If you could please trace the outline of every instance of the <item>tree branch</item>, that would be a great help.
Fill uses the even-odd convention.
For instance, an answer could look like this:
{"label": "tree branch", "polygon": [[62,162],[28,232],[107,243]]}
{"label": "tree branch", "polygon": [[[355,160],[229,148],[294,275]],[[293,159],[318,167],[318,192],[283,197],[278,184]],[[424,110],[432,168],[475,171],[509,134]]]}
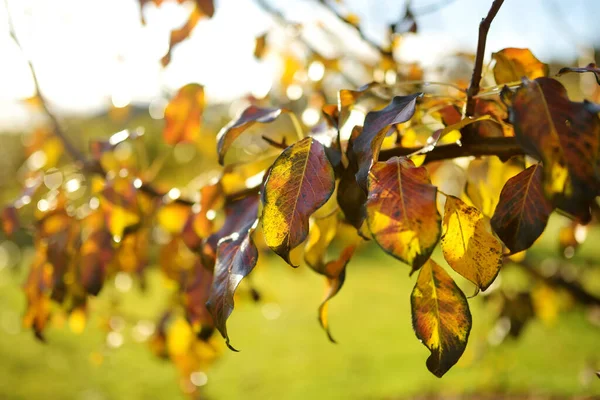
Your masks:
{"label": "tree branch", "polygon": [[[44,113],[49,120],[53,128],[53,132],[61,142],[66,151],[77,164],[85,171],[92,174],[96,174],[106,176],[106,172],[99,162],[91,160],[72,143],[55,114],[51,111],[45,98],[41,93],[39,82],[36,71],[32,62],[29,58],[25,58],[32,76],[36,95],[39,99]],[[21,52],[26,55],[17,36],[9,8],[9,0],[4,0],[6,9],[8,26],[10,35]],[[148,183],[143,183],[139,190],[153,197],[159,197],[161,198],[167,194],[158,190]],[[189,206],[194,205],[193,201],[181,198],[179,198],[172,201]]]}
{"label": "tree branch", "polygon": [[[514,137],[493,137],[491,138],[482,138],[476,142],[468,142],[461,145],[456,143],[443,145],[439,145],[429,152],[425,153],[426,156],[425,163],[468,156],[488,156],[495,155],[502,159],[507,159],[513,156],[524,155],[525,153]],[[423,146],[407,148],[399,147],[380,151],[379,160],[383,161],[395,156],[406,156],[420,150]]]}
{"label": "tree branch", "polygon": [[349,26],[353,28],[358,34],[362,40],[375,50],[380,53],[381,56],[385,58],[393,58],[393,53],[391,49],[386,49],[366,36],[360,27],[360,26],[354,23],[349,19],[341,14],[326,0],[319,0],[319,3],[339,19]]}
{"label": "tree branch", "polygon": [[505,0],[494,0],[489,11],[487,16],[483,18],[479,26],[479,32],[477,50],[474,68],[470,85],[467,91],[467,95],[466,116],[473,116],[475,108],[475,101],[473,96],[477,95],[479,91],[483,65],[483,61],[488,33],[492,22]]}
{"label": "tree branch", "polygon": [[57,118],[50,110],[47,101],[41,92],[38,78],[30,58],[26,57],[20,42],[17,37],[15,28],[9,8],[9,0],[4,0],[6,10],[9,33],[11,37],[19,49],[23,54],[25,58],[31,74],[34,83],[35,95],[39,100],[42,108],[45,114],[49,119],[55,134],[59,139],[67,152],[77,163],[85,164],[86,159],[82,152],[74,146],[72,142],[68,138],[65,132]]}

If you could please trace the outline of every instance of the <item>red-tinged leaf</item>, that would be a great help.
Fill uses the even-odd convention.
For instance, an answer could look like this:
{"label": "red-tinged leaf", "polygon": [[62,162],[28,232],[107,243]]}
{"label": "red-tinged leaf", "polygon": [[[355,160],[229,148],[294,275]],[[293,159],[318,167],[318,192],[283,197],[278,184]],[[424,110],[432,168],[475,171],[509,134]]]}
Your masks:
{"label": "red-tinged leaf", "polygon": [[466,347],[472,324],[471,315],[466,297],[450,276],[438,265],[433,260],[429,260],[421,269],[415,286],[411,295],[411,304],[413,328],[417,337],[431,352],[426,363],[428,370],[438,377],[442,377],[461,357]]}
{"label": "red-tinged leaf", "polygon": [[165,110],[165,125],[163,133],[163,137],[166,143],[172,145],[180,143],[197,143],[201,130],[202,116],[205,103],[203,86],[196,84],[189,84],[182,87],[168,104]]}
{"label": "red-tinged leaf", "polygon": [[214,223],[214,215],[222,206],[224,201],[223,188],[220,182],[207,185],[201,188],[200,195],[199,210],[190,214],[184,226],[181,234],[184,242],[192,251],[198,251],[202,243],[202,240],[208,237],[213,233]]}
{"label": "red-tinged leaf", "polygon": [[523,84],[511,98],[510,119],[514,125],[518,142],[527,152],[539,158],[544,165],[543,186],[544,191],[556,207],[574,216],[585,223],[591,219],[590,205],[600,192],[600,182],[597,174],[600,150],[600,119],[589,103],[570,102],[566,90],[558,81],[548,78],[539,78],[533,81],[524,80]]}
{"label": "red-tinged leaf", "polygon": [[557,75],[558,76],[560,76],[566,73],[568,73],[572,72],[581,73],[590,72],[594,74],[597,82],[600,86],[600,67],[593,63],[591,63],[584,67],[565,67],[560,69]]}
{"label": "red-tinged leaf", "polygon": [[525,250],[531,246],[544,230],[553,208],[551,203],[545,196],[542,189],[543,167],[539,164],[535,164],[507,181],[500,195],[500,199],[491,221],[492,228],[513,254]]}
{"label": "red-tinged leaf", "polygon": [[496,62],[494,69],[494,77],[498,85],[518,81],[524,77],[529,79],[533,79],[547,76],[549,69],[547,64],[541,62],[533,55],[529,49],[507,48],[491,55]]}
{"label": "red-tinged leaf", "polygon": [[367,176],[372,164],[377,161],[380,149],[383,141],[389,128],[394,125],[408,121],[414,114],[417,100],[422,94],[419,93],[407,96],[396,96],[383,110],[369,112],[366,117],[362,133],[358,136],[354,142],[354,152],[356,153],[359,168],[356,177],[360,187],[365,191],[367,190]]}
{"label": "red-tinged leaf", "polygon": [[318,209],[325,204],[335,189],[335,181],[333,168],[328,160],[322,145],[312,138],[308,137],[294,144],[284,151],[275,161],[270,171],[264,186],[263,200],[264,206],[262,217],[263,232],[266,244],[289,264],[293,265],[289,258],[289,252],[303,242],[309,231],[309,217]]}
{"label": "red-tinged leaf", "polygon": [[5,234],[9,237],[13,235],[20,227],[19,217],[15,206],[10,205],[5,207],[2,211],[2,228]]}
{"label": "red-tinged leaf", "polygon": [[512,126],[505,122],[508,118],[508,111],[506,106],[498,100],[483,99],[481,98],[475,102],[475,116],[480,116],[489,115],[493,119],[489,121],[482,121],[470,128],[474,130],[479,137],[500,137],[504,136],[509,137],[514,136],[514,130]]}
{"label": "red-tinged leaf", "polygon": [[258,220],[258,200],[256,195],[236,201],[228,206],[228,219],[233,219],[228,229],[230,233],[219,240],[217,247],[214,277],[208,301],[206,305],[213,318],[216,327],[225,339],[229,348],[236,351],[230,344],[226,323],[234,308],[234,294],[241,280],[249,274],[256,264],[258,257],[258,251],[251,237],[256,227]]}
{"label": "red-tinged leaf", "polygon": [[368,226],[376,242],[388,253],[394,257],[410,265],[412,269],[411,273],[419,269],[429,258],[440,238],[441,230],[441,218],[436,205],[437,188],[432,185],[426,169],[422,167],[415,167],[412,161],[404,158],[394,157],[385,162],[378,162],[374,164],[369,175],[369,189],[366,209]]}
{"label": "red-tinged leaf", "polygon": [[441,241],[441,246],[444,257],[450,266],[458,273],[475,284],[480,289],[484,291],[490,286],[496,277],[502,265],[502,245],[493,235],[482,213],[474,207],[469,206],[457,197],[447,195],[443,220],[443,231]]}
{"label": "red-tinged leaf", "polygon": [[29,327],[33,329],[37,338],[44,341],[43,331],[49,319],[51,310],[50,309],[51,304],[50,297],[52,289],[52,265],[47,262],[46,257],[46,252],[47,248],[42,242],[36,249],[36,253],[27,278],[24,289],[27,300],[27,308],[23,320],[24,326]]}
{"label": "red-tinged leaf", "polygon": [[225,156],[234,141],[245,131],[256,123],[270,123],[277,119],[282,113],[289,112],[289,110],[281,108],[261,108],[254,105],[251,105],[243,111],[237,119],[233,120],[221,129],[217,136],[217,150],[220,164],[224,165]]}

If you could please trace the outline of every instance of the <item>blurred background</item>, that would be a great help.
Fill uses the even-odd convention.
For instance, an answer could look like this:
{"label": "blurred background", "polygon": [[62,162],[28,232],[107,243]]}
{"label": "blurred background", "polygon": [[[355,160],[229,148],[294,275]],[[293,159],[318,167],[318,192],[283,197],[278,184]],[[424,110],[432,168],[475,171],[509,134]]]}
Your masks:
{"label": "blurred background", "polygon": [[[296,112],[307,129],[320,122],[319,108],[326,103],[335,103],[337,90],[355,88],[374,80],[394,85],[401,76],[466,85],[470,77],[479,21],[488,11],[491,0],[349,0],[324,2],[308,0],[218,0],[213,17],[200,20],[185,40],[170,49],[170,32],[186,24],[194,2],[119,0],[5,0],[0,3],[0,199],[3,204],[17,197],[28,171],[44,170],[47,188],[57,185],[52,176],[60,169],[60,185],[70,182],[74,200],[92,183],[76,171],[65,168],[62,145],[46,132],[47,117],[36,98],[36,87],[27,63],[34,65],[41,93],[77,148],[87,149],[89,140],[104,139],[126,128],[143,133],[143,151],[136,146],[120,149],[123,160],[133,153],[157,162],[156,184],[192,192],[209,178],[216,159],[215,137],[220,128],[250,103],[285,105]],[[263,258],[251,280],[262,297],[258,304],[242,293],[229,325],[233,343],[240,353],[229,352],[218,339],[216,343],[220,357],[209,367],[181,377],[175,364],[154,356],[153,341],[161,311],[169,306],[175,287],[157,268],[149,268],[143,285],[126,274],[118,274],[89,305],[90,319],[84,324],[57,311],[43,344],[21,323],[26,301],[22,289],[33,254],[31,237],[22,232],[11,239],[0,235],[0,399],[184,399],[198,388],[209,399],[270,399],[537,398],[600,398],[600,381],[594,374],[600,367],[600,309],[576,307],[568,296],[559,290],[531,285],[530,278],[508,265],[501,274],[502,283],[528,295],[509,306],[479,297],[471,300],[474,325],[466,352],[458,365],[440,380],[426,370],[427,349],[415,339],[411,324],[409,298],[413,283],[405,267],[367,243],[350,264],[344,289],[331,303],[329,314],[337,345],[328,342],[317,322],[316,313],[322,294],[322,278],[304,267],[293,270],[274,257]],[[583,66],[597,60],[600,47],[600,3],[596,0],[506,0],[489,33],[486,56],[505,47],[527,47],[555,73],[561,66]],[[587,291],[599,294],[600,232],[591,228],[569,242],[561,232],[574,231],[568,219],[554,215],[544,237],[530,250],[540,264],[583,282]],[[178,88],[191,82],[203,84],[206,101],[201,138],[198,145],[178,144],[162,159],[167,147],[161,139],[165,107]],[[573,99],[600,98],[593,76],[568,76],[562,79]],[[174,351],[192,334],[182,326],[167,345]],[[381,56],[381,50],[389,51],[402,70],[394,70]],[[273,124],[265,132],[293,132],[290,124]],[[19,44],[9,33],[9,15]],[[157,264],[157,253],[151,252],[151,263]],[[440,252],[433,257],[442,263]]]}

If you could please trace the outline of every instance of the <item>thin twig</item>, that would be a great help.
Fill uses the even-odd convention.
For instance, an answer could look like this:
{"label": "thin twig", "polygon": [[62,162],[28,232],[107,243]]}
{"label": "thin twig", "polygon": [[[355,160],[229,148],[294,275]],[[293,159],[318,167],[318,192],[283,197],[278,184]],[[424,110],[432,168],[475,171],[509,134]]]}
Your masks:
{"label": "thin twig", "polygon": [[82,152],[74,146],[72,142],[68,138],[58,119],[49,108],[47,101],[41,92],[38,78],[32,63],[31,59],[27,57],[18,39],[9,8],[9,0],[4,0],[6,11],[9,33],[11,37],[24,56],[33,79],[35,91],[44,112],[50,121],[52,125],[55,134],[59,139],[66,150],[73,159],[77,162],[85,165],[86,158]]}
{"label": "thin twig", "polygon": [[479,26],[479,31],[477,51],[473,73],[470,85],[467,91],[467,95],[466,116],[474,116],[475,104],[474,96],[478,94],[480,87],[480,83],[482,74],[483,62],[488,32],[492,22],[498,12],[504,1],[505,0],[494,0],[489,11],[487,16],[483,18]]}
{"label": "thin twig", "polygon": [[[25,57],[33,79],[36,95],[39,99],[43,110],[45,114],[52,124],[53,132],[60,141],[67,152],[80,167],[88,173],[106,176],[107,173],[98,161],[88,159],[85,154],[75,147],[71,141],[55,115],[50,109],[45,98],[40,91],[40,87],[35,68],[32,62],[29,58]],[[6,9],[9,32],[16,45],[25,56],[25,53],[17,36],[13,21],[10,13],[8,0],[4,0]],[[143,183],[139,190],[151,196],[161,198],[167,194],[160,191],[147,183]],[[193,201],[181,198],[174,200],[174,202],[190,206],[194,204]]]}
{"label": "thin twig", "polygon": [[363,31],[358,24],[353,23],[350,19],[345,16],[341,15],[327,0],[319,0],[319,3],[339,19],[355,30],[363,41],[379,53],[382,57],[387,58],[393,58],[393,53],[391,49],[387,49],[383,47],[369,38]]}

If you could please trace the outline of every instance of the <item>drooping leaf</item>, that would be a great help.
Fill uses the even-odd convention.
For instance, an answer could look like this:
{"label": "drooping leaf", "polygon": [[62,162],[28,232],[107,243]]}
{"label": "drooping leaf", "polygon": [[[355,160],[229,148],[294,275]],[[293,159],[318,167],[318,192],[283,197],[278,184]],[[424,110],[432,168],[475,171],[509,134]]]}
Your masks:
{"label": "drooping leaf", "polygon": [[163,137],[166,143],[172,145],[180,143],[196,143],[200,135],[203,111],[205,103],[203,86],[193,83],[182,87],[168,104],[165,110],[165,127],[163,133]]}
{"label": "drooping leaf", "polygon": [[408,121],[414,114],[417,100],[422,94],[419,93],[407,96],[396,96],[392,100],[386,107],[378,111],[373,111],[367,114],[362,132],[354,142],[354,150],[356,154],[359,168],[356,174],[356,178],[361,188],[365,191],[367,190],[367,179],[369,170],[372,164],[377,161],[381,145],[389,128],[394,125]]}
{"label": "drooping leaf", "polygon": [[250,196],[227,205],[227,219],[234,219],[230,234],[220,239],[217,246],[216,261],[214,271],[214,277],[208,301],[206,305],[213,318],[216,327],[225,339],[229,348],[235,350],[230,344],[226,326],[226,322],[233,310],[234,304],[234,293],[242,279],[252,271],[258,259],[258,251],[251,236],[258,222],[258,196]]}
{"label": "drooping leaf", "polygon": [[509,249],[514,253],[522,251],[530,247],[543,232],[553,208],[551,203],[545,196],[542,189],[543,167],[539,164],[535,164],[507,181],[502,190],[499,201],[491,221],[492,228]]}
{"label": "drooping leaf", "polygon": [[411,266],[411,273],[420,268],[429,258],[439,240],[441,231],[440,223],[441,218],[437,210],[436,202],[437,188],[431,184],[427,171],[424,167],[415,167],[412,161],[404,158],[394,157],[384,162],[378,162],[374,164],[369,175],[368,185],[369,189],[366,209],[368,226],[375,240],[386,252]]}
{"label": "drooping leaf", "polygon": [[457,197],[447,195],[443,220],[443,231],[441,241],[441,245],[444,257],[450,266],[462,276],[472,282],[480,289],[484,291],[492,284],[502,265],[502,245],[493,235],[489,229],[482,213],[474,207],[469,206]]}
{"label": "drooping leaf", "polygon": [[471,315],[466,297],[450,276],[434,260],[428,260],[422,267],[411,295],[411,305],[413,328],[417,337],[431,352],[426,362],[428,370],[438,377],[442,377],[461,357],[466,347],[472,324]]}
{"label": "drooping leaf", "polygon": [[536,156],[543,162],[544,167],[543,186],[546,196],[552,200],[554,205],[585,223],[590,220],[590,204],[600,192],[600,182],[598,178],[598,168],[600,149],[600,119],[589,103],[570,102],[566,90],[558,81],[548,78],[539,78],[533,81],[525,80],[510,101],[510,119],[515,127],[517,140],[527,152]]}
{"label": "drooping leaf", "polygon": [[214,329],[214,323],[206,304],[209,298],[210,291],[213,281],[213,273],[203,265],[199,258],[193,268],[186,278],[183,290],[183,303],[186,313],[187,319],[195,330],[199,333],[201,339],[207,339],[209,335]]}
{"label": "drooping leaf", "polygon": [[529,49],[511,48],[507,48],[491,55],[496,62],[493,70],[495,80],[498,85],[519,81],[524,77],[530,79],[534,79],[547,76],[549,71],[548,65],[540,61],[533,55]]}
{"label": "drooping leaf", "polygon": [[287,148],[275,161],[269,173],[264,188],[263,199],[264,207],[262,217],[262,225],[266,244],[289,264],[293,265],[289,258],[289,252],[303,242],[308,233],[310,215],[325,204],[334,191],[335,185],[334,171],[321,144],[312,138],[308,137]]}
{"label": "drooping leaf", "polygon": [[325,276],[326,280],[326,287],[325,296],[319,308],[319,320],[321,325],[326,332],[330,340],[335,343],[330,330],[327,317],[328,301],[338,293],[344,283],[345,277],[345,268],[353,254],[356,246],[353,244],[348,246],[343,250],[338,259],[330,261],[326,261],[327,250],[334,239],[336,235],[338,226],[338,216],[335,214],[331,214],[323,218],[314,218],[313,220],[304,252],[304,259],[311,269],[320,274]]}
{"label": "drooping leaf", "polygon": [[595,63],[591,63],[584,67],[565,67],[560,69],[557,75],[558,76],[560,76],[566,73],[568,73],[572,72],[581,73],[590,72],[594,74],[597,82],[600,86],[600,67],[598,67]]}
{"label": "drooping leaf", "polygon": [[233,142],[246,130],[256,123],[269,123],[274,121],[283,113],[289,112],[289,110],[282,108],[261,108],[254,105],[251,105],[243,111],[237,119],[231,121],[221,129],[217,136],[217,150],[220,164],[223,165],[226,154]]}

